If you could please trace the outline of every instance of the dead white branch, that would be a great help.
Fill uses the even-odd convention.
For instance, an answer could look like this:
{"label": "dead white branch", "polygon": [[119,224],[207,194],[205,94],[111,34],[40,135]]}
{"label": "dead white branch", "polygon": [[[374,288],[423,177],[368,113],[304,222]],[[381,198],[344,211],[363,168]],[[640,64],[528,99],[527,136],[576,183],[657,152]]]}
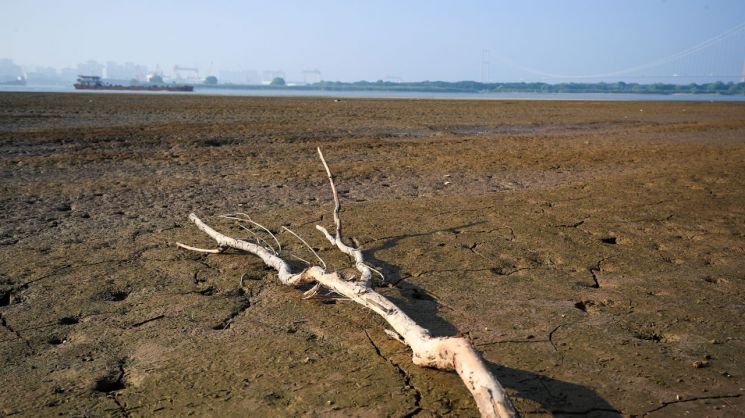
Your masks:
{"label": "dead white branch", "polygon": [[[371,269],[366,265],[361,250],[347,246],[342,240],[339,200],[330,170],[319,148],[318,152],[328,175],[335,201],[334,218],[336,229],[336,235],[332,237],[324,227],[316,226],[331,243],[355,260],[355,266],[363,276],[361,280],[347,281],[337,272],[326,272],[324,268],[317,266],[311,266],[298,273],[293,273],[288,264],[281,258],[259,245],[234,239],[218,232],[204,223],[193,212],[188,218],[200,229],[216,241],[220,249],[229,247],[248,252],[261,258],[265,264],[277,270],[280,281],[288,285],[295,286],[305,283],[316,283],[313,288],[305,294],[306,298],[314,295],[321,286],[358,303],[375,312],[387,321],[394,331],[386,330],[389,335],[395,335],[397,339],[410,347],[413,353],[413,361],[416,365],[456,371],[472,394],[483,417],[513,417],[517,415],[502,386],[491,373],[483,360],[466,337],[432,337],[427,329],[420,326],[389,300],[370,288]],[[179,243],[180,248],[199,250]]]}
{"label": "dead white branch", "polygon": [[341,205],[332,175],[323,155],[320,148],[316,148],[325,169],[329,180],[335,204],[333,216],[336,229],[336,233],[333,238],[323,226],[316,225],[317,229],[322,232],[329,242],[334,245],[342,252],[353,258],[355,262],[355,267],[361,274],[359,281],[360,285],[366,287],[370,287],[372,283],[372,270],[365,264],[362,252],[358,249],[349,246],[344,243],[342,237],[342,226],[340,218]]}
{"label": "dead white branch", "polygon": [[336,240],[341,241],[341,233],[342,227],[340,219],[340,212],[341,208],[340,203],[334,181],[333,180],[333,176],[327,164],[320,148],[318,146],[317,151],[324,167],[325,168],[332,192],[335,205],[333,213],[333,217],[336,228]]}

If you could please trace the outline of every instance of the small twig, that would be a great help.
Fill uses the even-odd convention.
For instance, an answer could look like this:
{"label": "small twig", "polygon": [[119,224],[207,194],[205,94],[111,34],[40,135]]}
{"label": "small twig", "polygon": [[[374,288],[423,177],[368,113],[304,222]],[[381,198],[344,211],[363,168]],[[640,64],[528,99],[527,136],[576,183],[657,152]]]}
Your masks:
{"label": "small twig", "polygon": [[282,249],[281,245],[279,241],[276,237],[269,229],[262,225],[257,222],[253,221],[248,214],[240,212],[233,214],[236,215],[240,215],[244,217],[243,219],[231,216],[231,214],[226,215],[222,215],[223,218],[230,219],[241,220],[249,222],[254,225],[260,228],[270,235],[274,240],[277,245],[278,249],[275,253],[277,254],[281,253]]}
{"label": "small twig", "polygon": [[205,249],[189,246],[178,242],[174,243],[179,247],[185,249],[197,252],[206,253],[217,254],[221,253],[225,251],[226,250],[222,248],[214,249]]}
{"label": "small twig", "polygon": [[317,253],[304,239],[294,232],[288,228],[284,226],[282,226],[283,229],[290,233],[303,243],[313,254],[320,262],[322,265],[324,270],[326,270],[326,264],[324,261]]}
{"label": "small twig", "polygon": [[303,298],[301,299],[309,299],[315,296],[321,288],[321,283],[316,283],[311,289],[303,293]]}
{"label": "small twig", "polygon": [[311,263],[304,259],[294,254],[288,254],[292,257],[304,263],[309,266],[311,265]]}
{"label": "small twig", "polygon": [[237,225],[252,234],[256,241],[256,243],[261,245],[268,250],[272,251],[275,255],[279,255],[279,253],[270,245],[264,240],[259,237],[254,231],[247,227],[241,224]]}
{"label": "small twig", "polygon": [[248,215],[244,213],[237,213],[246,217],[247,221],[260,228],[270,235],[273,239],[277,245],[277,249],[276,254],[280,254],[282,250],[282,247],[280,242],[277,238],[274,233],[273,233],[267,228],[261,224],[252,220],[249,215]]}
{"label": "small twig", "polygon": [[375,268],[371,266],[367,263],[362,263],[373,272],[374,272],[380,276],[382,281],[385,282],[386,282],[385,276],[380,271]]}
{"label": "small twig", "polygon": [[333,217],[336,229],[336,239],[341,241],[342,237],[342,227],[340,219],[340,214],[341,208],[340,203],[335,185],[333,179],[333,175],[332,175],[328,165],[325,160],[320,147],[317,147],[318,154],[326,171],[330,184],[332,191],[334,201],[335,205],[333,215]]}

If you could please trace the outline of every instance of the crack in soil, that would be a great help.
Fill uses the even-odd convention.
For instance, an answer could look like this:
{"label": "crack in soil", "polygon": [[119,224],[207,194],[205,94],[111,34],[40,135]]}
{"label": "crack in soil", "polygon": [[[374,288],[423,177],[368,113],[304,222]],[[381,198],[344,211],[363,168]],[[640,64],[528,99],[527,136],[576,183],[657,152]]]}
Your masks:
{"label": "crack in soil", "polygon": [[553,328],[549,333],[548,338],[548,340],[552,346],[554,350],[554,351],[559,352],[559,351],[553,341],[553,335],[563,326],[567,324],[563,323],[562,323]]}
{"label": "crack in soil", "polygon": [[119,409],[122,415],[126,418],[130,418],[131,416],[128,409],[118,400],[115,394],[113,394],[110,398],[112,399]]}
{"label": "crack in soil", "polygon": [[668,221],[674,217],[674,214],[671,214],[661,218],[645,218],[633,220],[630,220],[626,223],[640,223],[644,222],[653,223],[662,223]]}
{"label": "crack in soil", "polygon": [[26,346],[31,352],[33,355],[34,350],[30,343],[27,339],[23,337],[19,331],[15,329],[9,324],[7,322],[6,318],[0,312],[0,324],[10,332],[17,336],[21,341],[23,341]]}
{"label": "crack in soil", "polygon": [[559,355],[562,365],[565,361],[565,357],[563,352],[559,350],[553,340],[554,336],[555,333],[562,327],[567,325],[574,324],[574,322],[570,323],[563,323],[556,326],[549,332],[548,337],[548,341],[551,345],[554,350]]}
{"label": "crack in soil", "polygon": [[490,271],[492,268],[482,268],[480,269],[451,269],[433,270],[429,270],[415,273],[411,276],[417,278],[427,274],[437,273],[460,272],[475,272]]}
{"label": "crack in soil", "polygon": [[475,249],[480,245],[484,243],[482,242],[477,242],[472,244],[469,246],[465,246],[464,244],[463,248],[465,248],[472,252],[474,254],[486,259],[486,257]]}
{"label": "crack in soil", "polygon": [[496,275],[501,276],[510,276],[521,271],[536,270],[541,268],[539,267],[527,267],[517,268],[513,270],[509,271],[506,272],[497,267],[489,269],[489,270]]}
{"label": "crack in soil", "polygon": [[129,326],[128,328],[136,328],[148,323],[154,321],[164,318],[165,316],[166,315],[162,314],[151,318],[135,323]]}
{"label": "crack in soil", "polygon": [[577,228],[582,225],[586,222],[586,218],[577,222],[569,224],[560,224],[552,225],[553,227],[562,228]]}
{"label": "crack in soil", "polygon": [[234,320],[238,316],[251,306],[251,304],[248,299],[244,299],[238,308],[233,310],[226,318],[217,325],[212,328],[215,330],[225,330],[231,327]]}
{"label": "crack in soil", "polygon": [[591,273],[594,284],[589,287],[594,288],[600,288],[599,282],[597,278],[597,274],[596,274],[598,271],[594,269],[590,269],[590,273]]}
{"label": "crack in soil", "polygon": [[512,242],[516,240],[516,236],[512,227],[505,225],[503,225],[498,228],[487,231],[487,235],[488,234],[498,231],[505,228],[509,230],[510,234],[510,238],[508,241]]}
{"label": "crack in soil", "polygon": [[655,408],[644,413],[642,416],[646,416],[651,413],[658,411],[670,405],[680,403],[684,403],[696,401],[701,400],[726,399],[735,398],[739,398],[742,394],[727,394],[725,395],[717,395],[696,397],[671,401],[663,401],[659,407]]}
{"label": "crack in soil", "polygon": [[253,305],[255,305],[251,303],[251,298],[255,298],[264,290],[265,286],[263,284],[257,289],[256,294],[250,289],[243,295],[244,297],[239,307],[235,309],[222,321],[217,325],[212,328],[215,330],[225,330],[231,328],[232,324],[236,317],[237,317]]}
{"label": "crack in soil", "polygon": [[597,275],[601,270],[602,272],[602,263],[606,261],[611,258],[613,257],[611,256],[607,257],[605,257],[601,259],[596,263],[595,267],[591,267],[589,270],[592,276],[592,277],[594,284],[589,286],[589,287],[597,289],[601,287],[598,280]]}
{"label": "crack in soil", "polygon": [[417,272],[413,274],[404,273],[398,281],[394,282],[388,282],[395,288],[405,280],[409,278],[418,278],[424,275],[436,273],[474,272],[492,271],[493,273],[493,268],[483,268],[479,269],[451,269],[433,270],[429,270]]}
{"label": "crack in soil", "polygon": [[516,238],[513,228],[507,225],[500,225],[495,228],[487,230],[463,230],[456,232],[459,234],[488,234],[486,235],[505,229],[509,230],[510,234],[510,238],[506,241],[514,242]]}
{"label": "crack in soil", "polygon": [[488,206],[471,209],[461,209],[453,211],[446,211],[437,213],[432,215],[432,217],[438,217],[443,215],[456,214],[460,214],[474,212],[478,212],[482,213],[489,210],[496,208],[498,206],[492,205]]}
{"label": "crack in soil", "polygon": [[414,396],[415,404],[414,409],[403,416],[409,418],[422,411],[421,403],[422,397],[421,391],[412,384],[410,375],[401,367],[383,354],[366,329],[363,329],[364,332],[368,340],[378,356],[393,366],[401,377],[405,387],[411,387],[414,391]]}
{"label": "crack in soil", "polygon": [[556,415],[588,415],[595,412],[603,412],[612,413],[616,414],[621,415],[621,411],[611,408],[591,408],[579,411],[561,410],[551,410],[551,414]]}
{"label": "crack in soil", "polygon": [[[497,268],[492,267],[492,268],[466,269],[451,269],[431,270],[423,271],[412,274],[403,273],[407,275],[405,275],[395,282],[389,282],[391,287],[398,287],[404,281],[409,278],[418,278],[424,275],[435,273],[441,273],[456,272],[460,273],[467,272],[484,272],[488,271],[498,276],[504,276],[502,277],[510,276],[521,271],[530,270],[537,270],[542,267],[532,267],[518,268],[508,272],[502,272]],[[448,309],[453,310],[453,308],[441,301],[440,297],[429,291],[424,291],[433,298],[437,305]]]}
{"label": "crack in soil", "polygon": [[14,290],[23,290],[27,289],[32,284],[48,278],[53,276],[56,274],[72,268],[83,268],[102,264],[113,263],[125,263],[132,260],[131,258],[124,259],[106,260],[91,263],[75,265],[69,264],[63,266],[53,270],[49,273],[35,279],[30,280],[22,284],[16,286]]}
{"label": "crack in soil", "polygon": [[549,339],[523,339],[519,340],[503,340],[493,341],[481,343],[475,343],[474,345],[478,347],[482,347],[500,344],[505,343],[550,343]]}

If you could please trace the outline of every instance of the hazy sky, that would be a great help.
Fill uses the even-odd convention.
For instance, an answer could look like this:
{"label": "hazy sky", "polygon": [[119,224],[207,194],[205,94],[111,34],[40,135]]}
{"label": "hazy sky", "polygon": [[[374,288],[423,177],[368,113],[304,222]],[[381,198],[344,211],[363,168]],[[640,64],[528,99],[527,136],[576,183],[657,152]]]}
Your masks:
{"label": "hazy sky", "polygon": [[[175,64],[200,67],[202,71],[222,69],[284,70],[289,79],[302,79],[301,70],[318,68],[326,80],[375,80],[394,76],[408,81],[481,79],[482,50],[489,50],[489,78],[493,81],[524,80],[557,81],[556,77],[607,74],[603,79],[620,80],[635,76],[686,73],[740,75],[745,55],[745,0],[722,1],[647,0],[527,1],[255,1],[68,1],[0,0],[0,55],[25,66],[73,66],[84,60],[133,62],[170,69]],[[645,66],[714,38],[698,52],[663,65]],[[716,38],[732,28],[731,36]],[[637,66],[643,67],[633,72],[623,71]]]}

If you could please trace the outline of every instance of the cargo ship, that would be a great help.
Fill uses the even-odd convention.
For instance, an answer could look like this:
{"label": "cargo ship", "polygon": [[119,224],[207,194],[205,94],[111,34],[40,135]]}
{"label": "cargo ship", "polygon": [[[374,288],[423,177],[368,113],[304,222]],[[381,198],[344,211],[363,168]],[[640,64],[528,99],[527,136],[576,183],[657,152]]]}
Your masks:
{"label": "cargo ship", "polygon": [[187,92],[192,92],[194,87],[190,85],[164,84],[146,83],[148,84],[132,84],[128,85],[118,84],[112,84],[104,82],[99,76],[90,76],[80,75],[74,87],[79,90],[118,90],[141,91],[164,91]]}

